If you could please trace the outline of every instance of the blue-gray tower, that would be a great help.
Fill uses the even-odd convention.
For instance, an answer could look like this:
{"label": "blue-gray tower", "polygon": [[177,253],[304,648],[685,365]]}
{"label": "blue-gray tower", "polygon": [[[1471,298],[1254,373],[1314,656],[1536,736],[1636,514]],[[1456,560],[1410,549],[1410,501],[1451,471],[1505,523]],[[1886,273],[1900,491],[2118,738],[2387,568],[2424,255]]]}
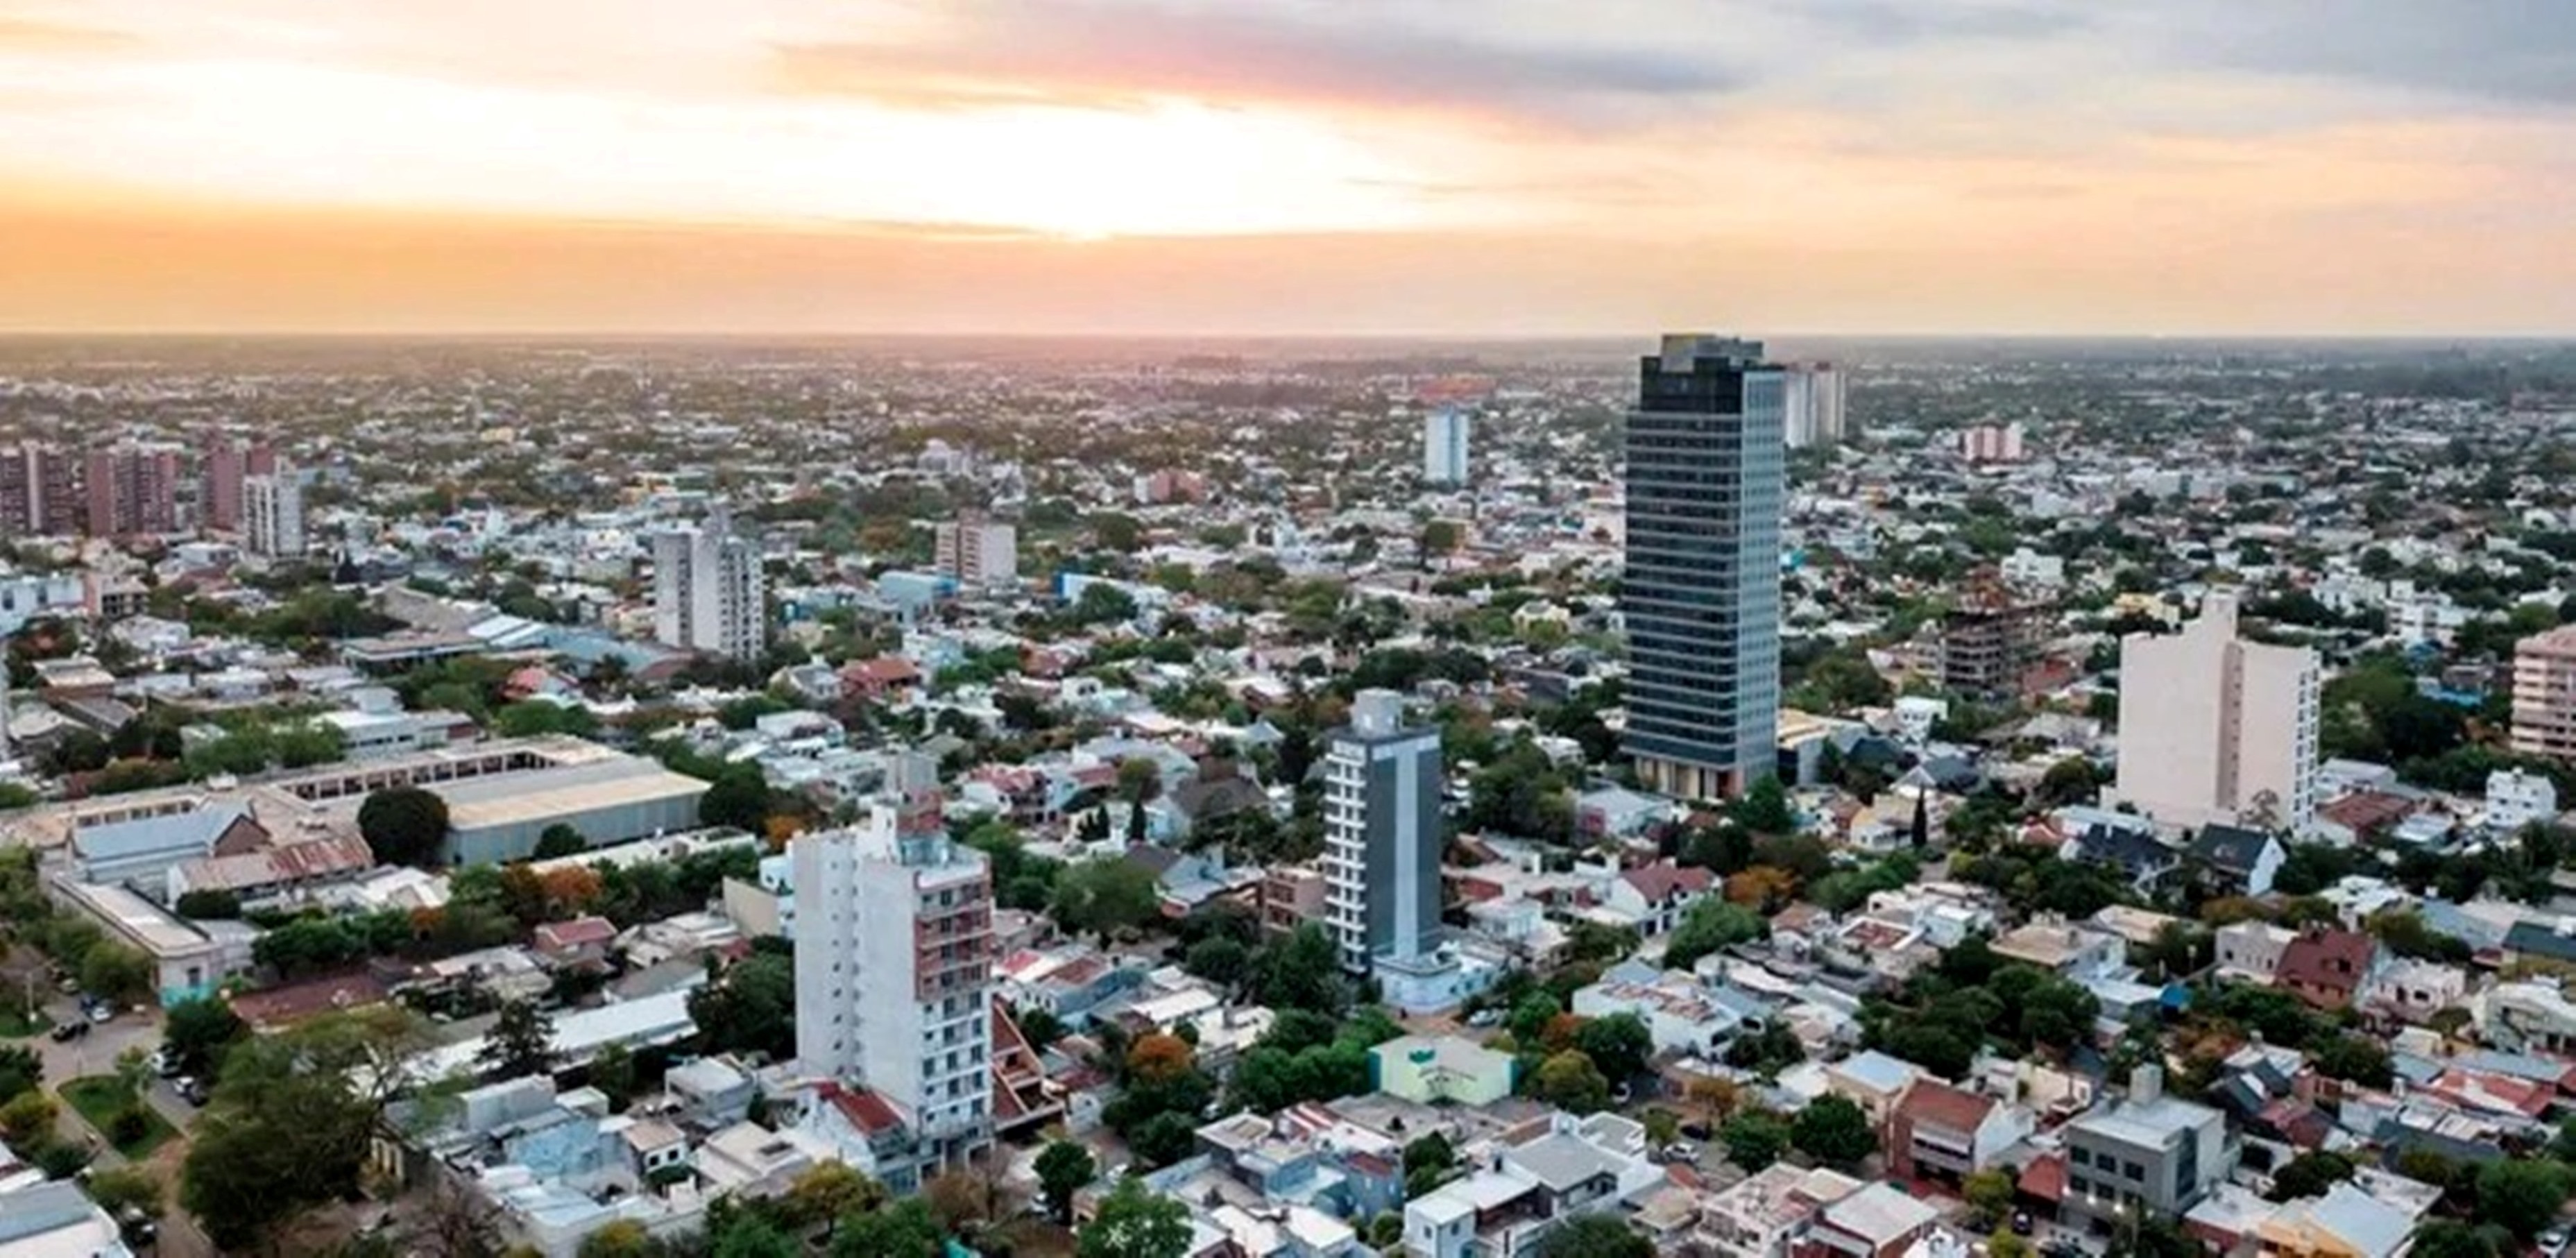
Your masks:
{"label": "blue-gray tower", "polygon": [[1775,769],[1778,719],[1781,525],[1785,489],[1784,372],[1764,361],[1761,343],[1701,334],[1665,335],[1660,353],[1642,358],[1639,398],[1626,418],[1626,564],[1620,604],[1630,648],[1625,745],[1646,788],[1686,799],[1715,799],[1734,794]]}

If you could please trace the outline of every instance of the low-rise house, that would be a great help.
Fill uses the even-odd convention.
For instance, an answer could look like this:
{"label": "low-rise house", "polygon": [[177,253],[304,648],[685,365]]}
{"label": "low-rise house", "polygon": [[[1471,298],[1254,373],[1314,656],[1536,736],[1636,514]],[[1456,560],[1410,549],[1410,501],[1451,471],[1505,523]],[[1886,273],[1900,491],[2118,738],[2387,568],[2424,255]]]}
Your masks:
{"label": "low-rise house", "polygon": [[1486,1048],[1458,1035],[1432,1037],[1405,1036],[1371,1048],[1371,1077],[1379,1091],[1421,1104],[1484,1105],[1512,1095],[1517,1060],[1510,1054]]}
{"label": "low-rise house", "polygon": [[1524,1254],[1558,1223],[1579,1214],[1610,1208],[1665,1181],[1663,1170],[1645,1157],[1643,1129],[1633,1121],[1608,1113],[1581,1119],[1559,1113],[1537,1135],[1501,1148],[1463,1176],[1404,1204],[1403,1249],[1412,1258],[1477,1258]]}
{"label": "low-rise house", "polygon": [[2274,983],[2316,1008],[2332,1010],[2351,1006],[2373,979],[2381,962],[2377,941],[2367,933],[2311,927],[2285,946],[2274,975]]}
{"label": "low-rise house", "polygon": [[1802,1237],[1791,1245],[1791,1258],[1901,1258],[1912,1247],[1931,1233],[1941,1214],[1936,1208],[1897,1187],[1881,1182],[1870,1184],[1821,1208]]}
{"label": "low-rise house", "polygon": [[2126,966],[2126,943],[2117,935],[2070,923],[2058,918],[2042,918],[1998,937],[1990,946],[1996,955],[2071,978],[2117,973]]}
{"label": "low-rise house", "polygon": [[1658,1052],[1671,1052],[1714,1058],[1726,1043],[1743,1031],[1760,1029],[1772,1012],[1769,1005],[1733,989],[1703,984],[1688,976],[1632,962],[1615,966],[1599,980],[1574,992],[1570,1011],[1587,1019],[1631,1013],[1643,1021]]}
{"label": "low-rise house", "polygon": [[2075,1118],[2059,1129],[2069,1160],[2064,1208],[2077,1216],[2110,1225],[2140,1208],[2169,1216],[2184,1213],[2233,1169],[2234,1153],[2222,1111],[2165,1094],[2161,1067],[2142,1066],[2133,1074],[2127,1094]]}
{"label": "low-rise house", "polygon": [[1876,1126],[1884,1124],[1899,1102],[1925,1075],[1921,1069],[1903,1060],[1875,1050],[1867,1050],[1824,1067],[1827,1090],[1858,1104]]}
{"label": "low-rise house", "polygon": [[352,835],[324,837],[185,861],[168,869],[163,890],[169,904],[192,892],[230,892],[246,905],[310,899],[328,888],[353,883],[377,866],[373,852],[363,839]]}
{"label": "low-rise house", "polygon": [[36,1183],[0,1191],[0,1258],[134,1258],[115,1219],[90,1199],[79,1184],[69,1180],[43,1180],[40,1173]]}
{"label": "low-rise house", "polygon": [[1623,871],[1605,882],[1601,907],[1648,937],[1660,936],[1676,927],[1687,910],[1710,894],[1715,880],[1711,871],[1697,867],[1683,867],[1668,861]]}
{"label": "low-rise house", "polygon": [[2467,976],[2458,966],[2432,961],[2400,958],[2389,961],[2370,976],[2360,996],[2363,1008],[2412,1024],[2424,1024],[2439,1010],[2460,1005],[2466,998]]}
{"label": "low-rise house", "polygon": [[2271,983],[2289,944],[2297,938],[2296,932],[2258,920],[2248,920],[2221,927],[2214,934],[2214,948],[2218,976],[2265,984]]}
{"label": "low-rise house", "polygon": [[57,893],[71,906],[101,926],[108,937],[143,954],[151,962],[155,991],[164,1006],[213,995],[225,980],[254,970],[253,946],[260,931],[241,922],[226,920],[192,921],[180,918],[122,886],[72,882],[57,884]]}
{"label": "low-rise house", "polygon": [[1955,1184],[1968,1175],[2000,1165],[2005,1152],[2031,1134],[2036,1118],[2027,1108],[1927,1078],[1916,1082],[1889,1114],[1884,1144],[1891,1176],[1907,1179],[1940,1179]]}
{"label": "low-rise house", "polygon": [[2274,880],[2287,857],[2287,848],[2274,834],[2241,826],[2214,824],[2203,827],[2187,849],[2196,873],[2205,889],[2217,895],[2265,896],[2271,893]]}
{"label": "low-rise house", "polygon": [[2256,1230],[2261,1258],[2396,1258],[2408,1247],[2415,1221],[2404,1211],[2351,1184],[2337,1182],[2323,1197],[2290,1201]]}
{"label": "low-rise house", "polygon": [[1691,1241],[1720,1258],[1787,1258],[1792,1240],[1801,1235],[1821,1209],[1862,1189],[1862,1182],[1826,1168],[1806,1169],[1787,1163],[1776,1163],[1710,1198],[1704,1205]]}

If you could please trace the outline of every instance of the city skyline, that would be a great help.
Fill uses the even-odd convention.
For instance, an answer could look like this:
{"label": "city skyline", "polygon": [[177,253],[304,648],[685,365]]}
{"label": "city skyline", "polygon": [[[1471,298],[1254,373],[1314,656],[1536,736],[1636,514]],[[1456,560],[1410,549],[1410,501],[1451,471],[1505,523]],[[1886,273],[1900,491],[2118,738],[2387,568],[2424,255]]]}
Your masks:
{"label": "city skyline", "polygon": [[346,5],[307,0],[6,0],[0,16],[0,263],[12,276],[0,330],[69,331],[1360,333],[1555,335],[1667,326],[1749,326],[1814,333],[2548,334],[2576,324],[2576,230],[2559,210],[2576,172],[2576,16],[2506,3],[2229,6],[2206,0],[2122,13],[2055,0],[1765,6],[1634,0],[1606,12],[1529,2],[1480,7],[1472,26],[1433,4],[1052,2],[888,3]]}

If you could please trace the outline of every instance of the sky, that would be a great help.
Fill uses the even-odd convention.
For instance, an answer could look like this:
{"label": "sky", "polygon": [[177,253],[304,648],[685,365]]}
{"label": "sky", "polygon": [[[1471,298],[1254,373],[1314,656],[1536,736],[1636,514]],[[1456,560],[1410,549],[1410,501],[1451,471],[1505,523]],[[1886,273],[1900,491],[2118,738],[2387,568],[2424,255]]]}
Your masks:
{"label": "sky", "polygon": [[87,331],[1646,334],[1669,326],[1796,334],[2576,334],[2576,5],[2555,0],[423,0],[0,0],[0,330]]}

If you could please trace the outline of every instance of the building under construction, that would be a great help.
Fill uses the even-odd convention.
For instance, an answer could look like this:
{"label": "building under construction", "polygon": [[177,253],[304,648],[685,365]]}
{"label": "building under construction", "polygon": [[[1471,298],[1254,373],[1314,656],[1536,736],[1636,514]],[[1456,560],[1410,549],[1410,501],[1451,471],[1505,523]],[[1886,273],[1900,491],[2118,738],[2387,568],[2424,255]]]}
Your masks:
{"label": "building under construction", "polygon": [[1958,604],[1941,616],[1937,655],[1940,684],[1951,693],[1981,698],[2018,696],[2027,675],[2038,662],[2054,606],[2049,600],[2024,596],[1990,567],[1970,575]]}

